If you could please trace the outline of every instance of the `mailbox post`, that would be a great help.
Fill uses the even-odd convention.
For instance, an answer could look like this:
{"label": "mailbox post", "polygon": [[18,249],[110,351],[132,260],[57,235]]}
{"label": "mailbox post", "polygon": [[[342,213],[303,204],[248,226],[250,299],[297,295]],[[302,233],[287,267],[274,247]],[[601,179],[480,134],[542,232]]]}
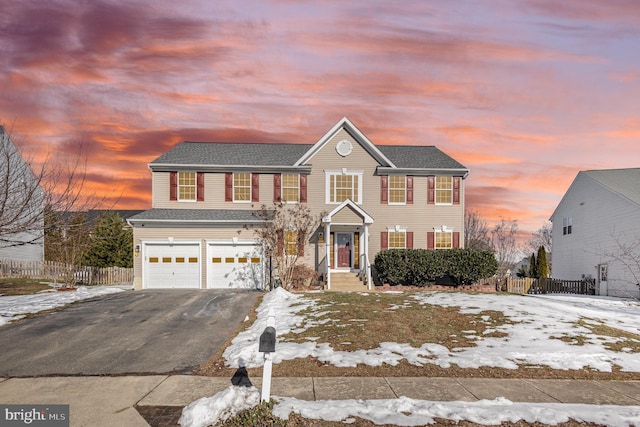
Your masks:
{"label": "mailbox post", "polygon": [[270,400],[271,379],[272,373],[272,362],[271,353],[275,352],[276,333],[275,326],[275,312],[270,308],[267,319],[267,326],[261,335],[259,341],[259,352],[264,353],[263,377],[262,386],[261,401],[266,401]]}

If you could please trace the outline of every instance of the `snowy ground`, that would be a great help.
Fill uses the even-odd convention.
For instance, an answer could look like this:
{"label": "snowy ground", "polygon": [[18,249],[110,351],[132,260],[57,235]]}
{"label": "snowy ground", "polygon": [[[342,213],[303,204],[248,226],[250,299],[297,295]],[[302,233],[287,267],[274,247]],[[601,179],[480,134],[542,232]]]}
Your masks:
{"label": "snowy ground", "polygon": [[[312,340],[302,343],[278,341],[273,359],[275,364],[285,360],[312,356],[336,366],[355,366],[359,363],[376,366],[386,363],[395,364],[403,359],[420,366],[431,362],[446,367],[455,364],[467,368],[486,366],[518,369],[519,364],[546,366],[556,369],[579,369],[584,367],[609,372],[615,364],[625,371],[640,372],[640,357],[629,348],[619,352],[608,350],[604,345],[619,339],[595,335],[589,328],[575,324],[580,321],[593,325],[605,325],[640,335],[640,306],[636,301],[590,296],[516,296],[510,295],[425,292],[406,296],[424,304],[461,307],[461,312],[478,313],[486,310],[501,311],[511,322],[494,328],[507,335],[502,338],[476,336],[477,347],[448,349],[438,344],[425,343],[417,349],[405,343],[386,342],[376,349],[350,352],[334,351],[328,343],[319,343]],[[389,423],[408,426],[429,423],[436,417],[454,420],[465,420],[483,424],[499,424],[504,421],[539,422],[552,425],[572,419],[614,426],[640,425],[640,406],[602,406],[562,404],[513,403],[503,398],[489,401],[469,402],[429,402],[405,398],[367,401],[358,400],[306,402],[291,398],[274,397],[277,402],[273,413],[285,419],[293,411],[306,417],[348,422],[351,417],[358,416],[378,424]],[[265,327],[270,310],[275,311],[276,334],[297,333],[317,323],[314,319],[327,312],[327,307],[317,307],[312,298],[287,292],[279,288],[266,295],[259,309],[256,321],[246,330],[237,336],[223,354],[229,367],[256,367],[262,365],[264,359],[258,351],[258,339]],[[194,402],[182,412],[181,426],[203,426],[254,405],[259,399],[259,390],[233,386],[216,395]],[[585,340],[584,345],[573,345],[555,338],[579,336]]]}
{"label": "snowy ground", "polygon": [[109,286],[96,286],[88,287],[80,286],[74,291],[55,291],[55,289],[30,295],[14,296],[0,296],[0,326],[4,325],[12,321],[20,319],[29,314],[60,307],[75,301],[86,299],[101,295],[123,291],[125,287]]}

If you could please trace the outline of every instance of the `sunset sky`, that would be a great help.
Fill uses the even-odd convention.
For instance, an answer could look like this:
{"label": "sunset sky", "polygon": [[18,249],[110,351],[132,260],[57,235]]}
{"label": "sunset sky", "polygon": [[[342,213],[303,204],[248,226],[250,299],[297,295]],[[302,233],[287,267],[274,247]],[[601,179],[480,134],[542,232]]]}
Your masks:
{"label": "sunset sky", "polygon": [[73,151],[82,143],[88,150],[88,184],[98,192],[118,199],[118,209],[150,209],[151,183],[147,163],[182,140],[314,143],[345,115],[375,144],[435,145],[468,167],[466,205],[477,210],[491,223],[503,218],[518,220],[521,231],[534,231],[544,225],[579,170],[640,167],[640,1],[634,0],[330,1],[185,1],[26,0],[0,2],[0,120],[22,149],[36,156]]}

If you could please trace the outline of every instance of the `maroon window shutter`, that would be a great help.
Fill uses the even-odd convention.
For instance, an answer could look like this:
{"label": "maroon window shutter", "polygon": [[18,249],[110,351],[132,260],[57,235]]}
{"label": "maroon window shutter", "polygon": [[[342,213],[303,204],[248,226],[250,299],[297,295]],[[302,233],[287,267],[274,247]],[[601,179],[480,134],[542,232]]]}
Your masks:
{"label": "maroon window shutter", "polygon": [[197,176],[197,201],[204,201],[204,173],[198,171]]}
{"label": "maroon window shutter", "polygon": [[307,203],[307,175],[303,174],[302,173],[299,177],[300,181],[299,180],[300,186],[300,202],[303,203]]}
{"label": "maroon window shutter", "polygon": [[299,257],[303,257],[304,255],[304,243],[305,243],[300,232],[298,232],[297,235],[297,254]]}
{"label": "maroon window shutter", "polygon": [[381,176],[381,203],[384,204],[388,204],[388,176]]}
{"label": "maroon window shutter", "polygon": [[452,247],[455,248],[459,248],[460,246],[460,232],[453,232],[452,241]]}
{"label": "maroon window shutter", "polygon": [[459,177],[453,177],[453,204],[460,204],[460,186],[461,178]]}
{"label": "maroon window shutter", "polygon": [[225,176],[225,201],[229,202],[234,200],[233,199],[233,174],[231,173],[226,173]]}
{"label": "maroon window shutter", "polygon": [[409,249],[413,249],[413,232],[406,232],[406,248]]}
{"label": "maroon window shutter", "polygon": [[387,250],[388,248],[388,232],[381,232],[381,250]]}
{"label": "maroon window shutter", "polygon": [[177,186],[178,188],[177,181],[177,172],[170,172],[170,200],[172,201],[176,201],[177,199]]}
{"label": "maroon window shutter", "polygon": [[427,249],[434,249],[435,247],[435,233],[433,232],[427,232]]}
{"label": "maroon window shutter", "polygon": [[409,204],[413,204],[413,177],[411,176],[407,176],[406,179],[406,203]]}
{"label": "maroon window shutter", "polygon": [[254,202],[259,202],[259,176],[261,175],[252,173],[251,176],[251,201]]}
{"label": "maroon window shutter", "polygon": [[280,202],[281,200],[281,174],[274,174],[274,203],[276,202]]}
{"label": "maroon window shutter", "polygon": [[284,242],[284,234],[283,230],[277,230],[276,234],[277,236],[277,252],[276,252],[278,256],[282,256],[283,252]]}
{"label": "maroon window shutter", "polygon": [[435,176],[428,176],[427,178],[428,188],[428,192],[427,203],[430,204],[434,204],[435,202]]}

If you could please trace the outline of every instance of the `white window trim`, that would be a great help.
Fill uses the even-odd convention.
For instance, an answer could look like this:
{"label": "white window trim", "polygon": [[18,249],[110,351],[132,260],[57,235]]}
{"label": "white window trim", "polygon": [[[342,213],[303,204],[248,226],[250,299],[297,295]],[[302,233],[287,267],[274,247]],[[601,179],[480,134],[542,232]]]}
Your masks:
{"label": "white window trim", "polygon": [[[300,196],[301,192],[300,185],[300,174],[282,174],[280,180],[280,190],[281,198],[285,204],[296,204],[300,203]],[[297,187],[297,201],[285,201],[283,196],[284,194],[284,175],[297,175],[298,184]]]}
{"label": "white window trim", "polygon": [[570,216],[566,216],[568,217],[563,217],[563,227],[562,225],[563,236],[572,234],[572,217]]}
{"label": "white window trim", "polygon": [[[252,174],[247,172],[233,172],[232,175],[232,189],[233,203],[235,203],[250,204],[252,199]],[[235,175],[240,173],[249,175],[249,196],[248,200],[236,200],[235,195],[236,195],[235,188],[236,190],[235,179]],[[245,187],[237,187],[240,188],[247,188]]]}
{"label": "white window trim", "polygon": [[341,175],[345,175],[358,176],[358,187],[357,191],[358,197],[358,201],[352,200],[355,204],[362,205],[363,189],[363,178],[364,172],[359,170],[355,171],[344,168],[340,170],[325,170],[325,204],[338,205],[344,202],[340,201],[331,202],[330,186],[330,182],[331,176]]}
{"label": "white window trim", "polygon": [[[407,241],[407,228],[403,228],[398,225],[393,226],[395,227],[388,227],[387,229],[388,237],[387,241],[388,239],[387,245],[388,243],[388,249],[406,249]],[[399,232],[397,233],[404,233],[405,235],[405,244],[403,248],[391,247],[391,238],[390,233],[394,232],[393,233]]]}
{"label": "white window trim", "polygon": [[[298,230],[294,228],[288,228],[290,229],[285,229],[283,232],[283,252],[285,256],[290,257],[298,256],[299,250],[298,244],[299,246]],[[286,237],[287,233],[288,232],[295,232],[296,239],[295,244],[295,253],[291,254],[288,253],[288,246]]]}
{"label": "white window trim", "polygon": [[[192,203],[197,202],[198,192],[198,176],[197,172],[193,171],[178,171],[176,176],[177,186],[176,190],[177,192],[177,201],[179,202]],[[180,173],[193,173],[195,178],[194,191],[194,199],[182,199],[181,196],[181,190],[180,192],[181,187],[187,187],[186,185],[181,186],[180,181]]]}
{"label": "white window trim", "polygon": [[[448,177],[448,175],[440,175],[435,177],[434,182],[434,196],[433,194],[435,206],[436,205],[447,206],[452,206],[453,204],[453,188],[454,184],[453,181],[453,177],[451,177],[451,187],[449,191],[450,191],[450,202],[448,202],[444,203],[436,201],[438,200],[437,196],[438,192],[437,183],[438,177]],[[442,188],[440,191],[444,191]]]}
{"label": "white window trim", "polygon": [[393,175],[389,175],[389,179],[387,185],[387,200],[389,205],[406,205],[407,197],[407,177],[403,175],[404,181],[404,201],[402,202],[392,202],[391,199],[391,176],[394,176]]}
{"label": "white window trim", "polygon": [[[434,243],[433,241],[434,250],[440,250],[453,249],[453,229],[449,227],[442,225],[444,226],[434,228]],[[437,247],[437,235],[440,234],[444,234],[442,233],[450,234],[451,238],[450,240],[451,242],[451,246],[446,248]]]}

